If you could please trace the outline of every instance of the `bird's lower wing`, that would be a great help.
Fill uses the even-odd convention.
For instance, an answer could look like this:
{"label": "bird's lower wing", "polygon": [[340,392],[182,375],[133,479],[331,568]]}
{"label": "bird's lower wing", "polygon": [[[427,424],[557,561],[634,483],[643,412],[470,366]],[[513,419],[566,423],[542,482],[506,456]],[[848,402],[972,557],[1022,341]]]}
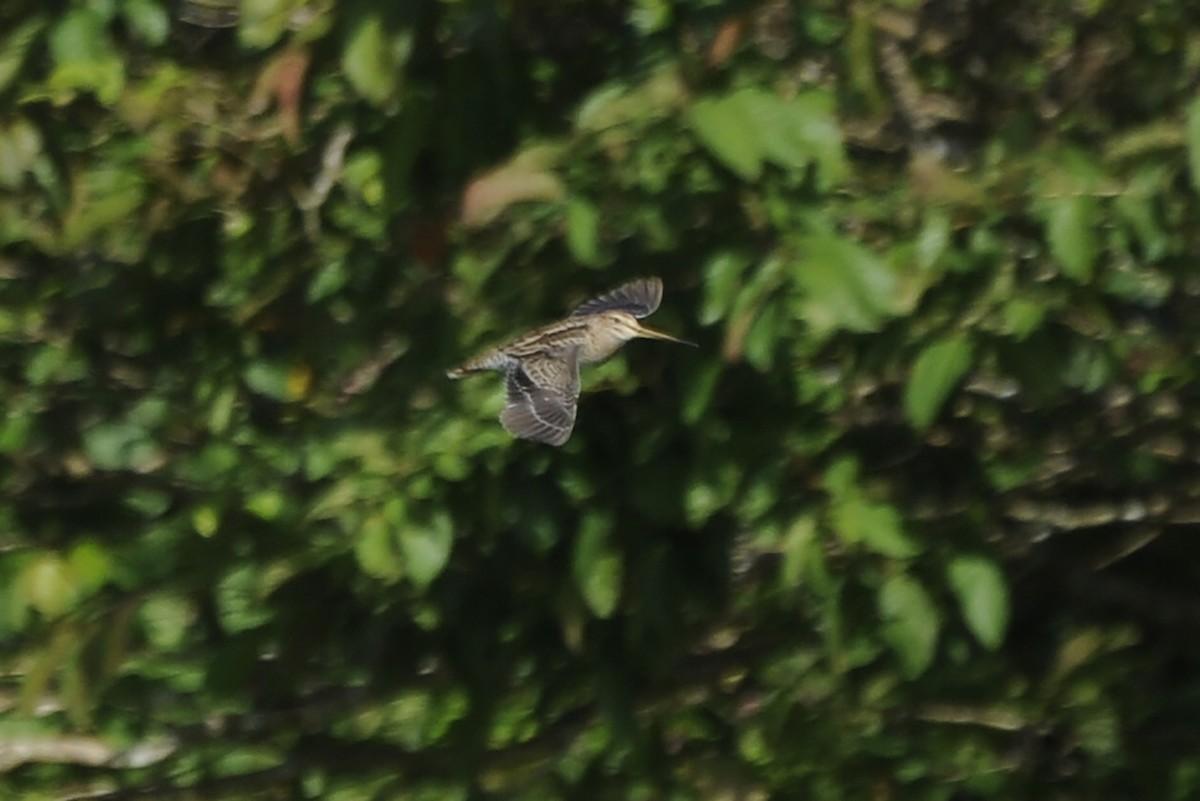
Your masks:
{"label": "bird's lower wing", "polygon": [[524,359],[510,366],[506,374],[507,404],[500,416],[501,423],[514,436],[557,446],[566,442],[572,431],[575,420],[579,390],[578,364],[575,350],[561,356],[539,355]]}

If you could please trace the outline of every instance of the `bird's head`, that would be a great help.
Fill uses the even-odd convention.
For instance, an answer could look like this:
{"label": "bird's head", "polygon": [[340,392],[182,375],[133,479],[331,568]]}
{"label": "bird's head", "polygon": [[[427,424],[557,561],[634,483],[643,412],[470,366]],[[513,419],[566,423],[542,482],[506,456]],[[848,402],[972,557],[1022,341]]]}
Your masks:
{"label": "bird's head", "polygon": [[611,310],[601,313],[603,327],[607,328],[613,336],[621,341],[627,341],[636,338],[648,338],[674,342],[687,345],[696,346],[694,343],[683,340],[661,331],[644,326],[630,313],[617,310]]}

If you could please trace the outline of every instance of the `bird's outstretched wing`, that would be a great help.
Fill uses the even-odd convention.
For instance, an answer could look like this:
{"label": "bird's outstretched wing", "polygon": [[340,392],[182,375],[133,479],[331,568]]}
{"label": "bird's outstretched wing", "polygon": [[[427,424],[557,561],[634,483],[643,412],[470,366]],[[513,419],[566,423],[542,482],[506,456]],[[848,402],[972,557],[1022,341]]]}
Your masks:
{"label": "bird's outstretched wing", "polygon": [[611,310],[617,310],[626,312],[637,318],[643,318],[654,312],[660,305],[663,294],[663,284],[659,277],[649,277],[627,283],[607,293],[588,300],[572,311],[572,316],[591,314]]}
{"label": "bird's outstretched wing", "polygon": [[504,427],[514,436],[558,446],[566,442],[573,430],[580,388],[577,348],[562,353],[533,355],[511,364],[506,371],[507,403],[499,418]]}

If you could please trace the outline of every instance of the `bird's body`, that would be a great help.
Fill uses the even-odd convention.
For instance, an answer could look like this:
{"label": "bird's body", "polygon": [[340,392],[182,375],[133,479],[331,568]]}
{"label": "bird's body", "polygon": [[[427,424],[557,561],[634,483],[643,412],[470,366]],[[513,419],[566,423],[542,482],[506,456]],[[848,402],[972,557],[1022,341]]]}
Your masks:
{"label": "bird's body", "polygon": [[659,278],[648,278],[631,282],[582,304],[565,319],[546,325],[504,344],[486,351],[447,373],[450,378],[459,378],[479,371],[496,370],[506,373],[507,403],[500,417],[502,424],[515,436],[560,446],[568,439],[573,427],[580,387],[579,365],[603,362],[626,342],[637,337],[653,338],[690,344],[664,333],[643,326],[637,321],[658,309],[662,296],[662,284]]}

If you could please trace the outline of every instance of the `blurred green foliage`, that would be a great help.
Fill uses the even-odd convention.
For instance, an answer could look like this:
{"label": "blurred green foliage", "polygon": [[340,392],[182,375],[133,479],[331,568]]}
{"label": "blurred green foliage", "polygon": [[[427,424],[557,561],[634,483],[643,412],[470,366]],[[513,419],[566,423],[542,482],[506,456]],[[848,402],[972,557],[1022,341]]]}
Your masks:
{"label": "blurred green foliage", "polygon": [[[26,799],[471,798],[1191,798],[1200,790],[1193,732],[1200,709],[1197,376],[1200,12],[1186,3],[790,2],[328,2],[324,0],[12,0],[0,11],[0,625],[0,796]],[[587,374],[577,430],[562,450],[511,440],[498,424],[499,380],[445,381],[444,370],[482,346],[564,313],[575,301],[639,275],[662,275],[668,294],[654,324],[702,343],[695,352],[638,342]]]}

